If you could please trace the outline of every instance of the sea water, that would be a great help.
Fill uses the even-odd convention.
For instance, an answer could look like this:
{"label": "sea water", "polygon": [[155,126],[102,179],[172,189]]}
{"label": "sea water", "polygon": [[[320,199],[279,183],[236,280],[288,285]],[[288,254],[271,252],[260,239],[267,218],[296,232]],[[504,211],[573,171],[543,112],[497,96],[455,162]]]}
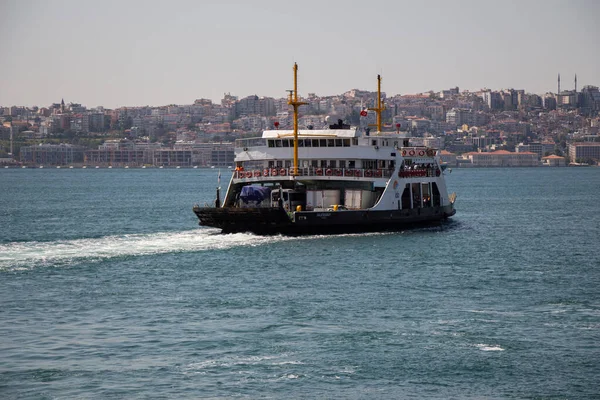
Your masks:
{"label": "sea water", "polygon": [[[599,398],[600,388],[600,168],[514,169],[455,169],[446,175],[449,190],[457,193],[457,214],[443,226],[392,233],[291,237],[243,234],[221,235],[214,229],[199,227],[191,206],[214,201],[218,170],[193,169],[3,169],[0,173],[0,399],[110,398],[332,398],[365,399],[428,398]],[[223,171],[222,187],[226,190],[229,171]]]}

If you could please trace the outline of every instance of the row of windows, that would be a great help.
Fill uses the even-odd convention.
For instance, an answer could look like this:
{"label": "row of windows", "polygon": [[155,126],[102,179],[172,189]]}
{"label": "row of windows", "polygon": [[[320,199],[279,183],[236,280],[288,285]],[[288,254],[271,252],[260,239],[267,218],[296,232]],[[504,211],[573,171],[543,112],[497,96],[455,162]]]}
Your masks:
{"label": "row of windows", "polygon": [[[353,169],[357,168],[357,164],[356,160],[299,160],[299,168],[307,168],[311,167],[316,168],[339,168],[343,169],[346,168]],[[362,160],[362,169],[387,169],[385,168],[393,169],[395,166],[395,160]],[[273,160],[268,162],[268,167],[271,168],[275,167],[280,168],[284,167],[287,168],[292,168],[292,160]],[[246,169],[262,168],[261,163],[246,163]]]}
{"label": "row of windows", "polygon": [[[335,139],[298,139],[298,147],[349,147],[352,145],[358,145],[358,138],[351,138],[343,139],[337,138]],[[294,147],[294,139],[269,139],[268,142],[268,147]]]}

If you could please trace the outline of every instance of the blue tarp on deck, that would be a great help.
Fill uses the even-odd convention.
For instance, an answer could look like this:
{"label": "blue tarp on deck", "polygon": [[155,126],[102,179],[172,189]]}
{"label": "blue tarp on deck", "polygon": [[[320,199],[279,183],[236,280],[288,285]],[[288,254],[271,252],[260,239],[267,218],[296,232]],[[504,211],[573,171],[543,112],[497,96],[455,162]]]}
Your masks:
{"label": "blue tarp on deck", "polygon": [[249,186],[243,186],[240,194],[240,198],[245,204],[249,204],[251,202],[257,205],[267,198],[267,201],[270,197],[271,189],[266,187],[249,185]]}

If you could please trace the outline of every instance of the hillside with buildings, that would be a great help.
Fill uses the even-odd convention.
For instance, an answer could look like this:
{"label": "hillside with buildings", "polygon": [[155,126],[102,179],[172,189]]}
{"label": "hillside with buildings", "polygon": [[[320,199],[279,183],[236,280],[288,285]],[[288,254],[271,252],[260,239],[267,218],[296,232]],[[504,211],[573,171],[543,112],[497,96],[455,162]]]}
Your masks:
{"label": "hillside with buildings", "polygon": [[[257,136],[263,129],[292,128],[292,114],[286,98],[259,97],[255,95],[242,98],[226,93],[218,104],[208,99],[199,99],[188,105],[169,105],[158,107],[88,108],[81,104],[64,102],[38,107],[0,106],[0,163],[7,165],[39,165],[160,166],[169,167],[214,166],[225,167],[233,164],[233,142],[238,138]],[[382,115],[385,129],[406,136],[422,138],[423,144],[444,150],[441,155],[449,165],[481,167],[559,165],[574,163],[597,164],[600,159],[600,92],[597,86],[585,86],[578,92],[576,78],[573,90],[560,91],[560,79],[557,92],[538,95],[515,89],[497,90],[484,89],[477,92],[461,91],[457,88],[433,92],[387,96],[383,94],[386,109]],[[307,104],[300,107],[300,127],[317,129],[328,125],[328,120],[340,118],[353,125],[365,128],[375,123],[375,113],[367,110],[376,104],[376,92],[354,89],[339,95],[321,97],[311,92],[303,99]]]}

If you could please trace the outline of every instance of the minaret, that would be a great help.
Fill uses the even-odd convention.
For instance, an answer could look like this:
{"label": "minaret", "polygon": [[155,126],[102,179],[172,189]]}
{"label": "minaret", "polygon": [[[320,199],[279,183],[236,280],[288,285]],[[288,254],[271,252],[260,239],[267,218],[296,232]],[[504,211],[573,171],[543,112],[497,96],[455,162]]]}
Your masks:
{"label": "minaret", "polygon": [[560,73],[558,73],[558,93],[560,96]]}
{"label": "minaret", "polygon": [[577,91],[577,76],[575,73],[574,84],[574,89],[576,93]]}

